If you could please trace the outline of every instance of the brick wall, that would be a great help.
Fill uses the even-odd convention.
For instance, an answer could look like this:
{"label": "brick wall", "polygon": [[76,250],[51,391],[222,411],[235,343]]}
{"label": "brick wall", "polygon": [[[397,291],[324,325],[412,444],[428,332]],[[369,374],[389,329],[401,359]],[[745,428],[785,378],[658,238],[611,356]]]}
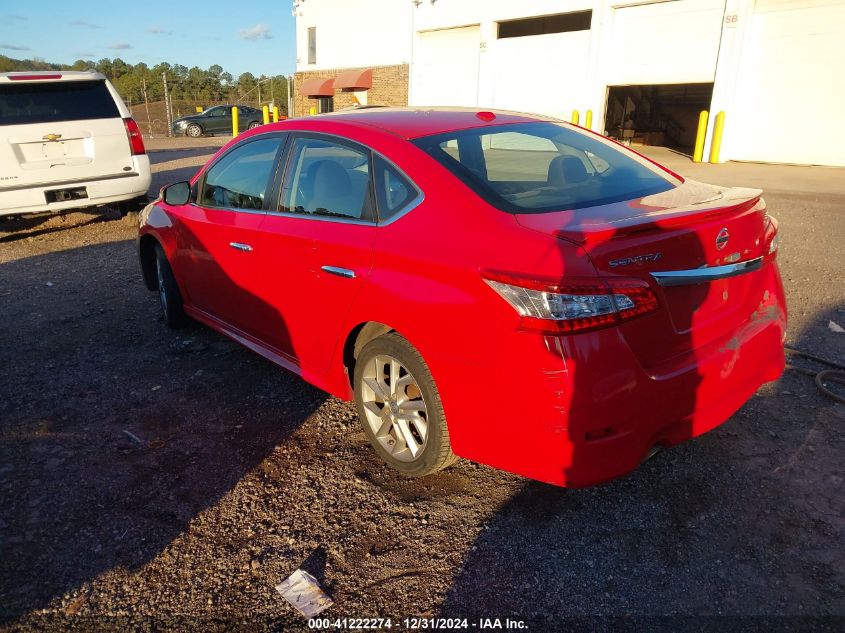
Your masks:
{"label": "brick wall", "polygon": [[[368,92],[368,105],[403,106],[408,105],[409,68],[407,64],[383,66],[370,67],[373,72],[373,86]],[[301,72],[295,73],[294,78],[293,116],[301,116],[309,114],[311,107],[318,108],[318,99],[302,96],[298,91],[303,81],[314,78],[334,78],[342,72],[350,70],[364,70],[364,68],[344,68],[318,71]],[[352,93],[339,90],[334,90],[334,106],[335,112],[356,104]]]}

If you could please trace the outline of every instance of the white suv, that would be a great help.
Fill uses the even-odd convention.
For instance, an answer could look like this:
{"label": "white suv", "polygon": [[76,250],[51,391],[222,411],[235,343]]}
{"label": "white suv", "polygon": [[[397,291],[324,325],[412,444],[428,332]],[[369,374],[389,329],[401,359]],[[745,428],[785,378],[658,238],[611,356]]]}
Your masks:
{"label": "white suv", "polygon": [[90,72],[39,71],[0,73],[0,215],[12,215],[86,207],[129,201],[133,203],[145,200],[151,180],[150,164],[139,129],[119,95],[102,74]]}

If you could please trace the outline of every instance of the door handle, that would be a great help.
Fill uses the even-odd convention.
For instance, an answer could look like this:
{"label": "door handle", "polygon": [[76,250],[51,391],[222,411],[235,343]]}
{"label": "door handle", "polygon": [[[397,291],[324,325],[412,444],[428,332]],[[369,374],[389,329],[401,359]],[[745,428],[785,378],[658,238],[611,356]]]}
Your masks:
{"label": "door handle", "polygon": [[349,269],[332,266],[325,265],[320,268],[325,272],[345,278],[352,279],[356,277],[355,272]]}
{"label": "door handle", "polygon": [[244,252],[251,252],[253,249],[251,245],[243,243],[231,242],[230,241],[229,246],[237,250]]}

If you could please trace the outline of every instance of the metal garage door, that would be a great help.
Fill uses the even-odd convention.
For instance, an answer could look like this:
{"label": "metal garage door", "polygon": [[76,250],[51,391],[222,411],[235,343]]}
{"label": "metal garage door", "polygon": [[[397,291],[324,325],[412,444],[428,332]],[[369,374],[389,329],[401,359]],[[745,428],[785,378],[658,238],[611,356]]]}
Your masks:
{"label": "metal garage door", "polygon": [[475,106],[478,102],[478,82],[480,39],[480,30],[478,26],[465,27],[423,32],[419,34],[418,45],[415,50],[414,56],[411,105],[432,105]]}
{"label": "metal garage door", "polygon": [[663,2],[618,8],[614,10],[610,51],[605,60],[607,85],[667,84],[678,83],[706,83],[714,80],[725,0],[686,0],[682,2]]}
{"label": "metal garage door", "polygon": [[743,45],[733,109],[730,113],[731,158],[740,160],[845,166],[845,84],[842,73],[845,66],[845,3],[820,0],[758,0],[746,40]]}

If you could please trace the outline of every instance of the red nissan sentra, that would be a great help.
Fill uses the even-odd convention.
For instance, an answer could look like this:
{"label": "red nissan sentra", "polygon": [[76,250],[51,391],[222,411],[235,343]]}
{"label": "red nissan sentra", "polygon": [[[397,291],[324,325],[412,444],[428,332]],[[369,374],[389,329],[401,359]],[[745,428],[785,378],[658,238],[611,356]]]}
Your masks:
{"label": "red nissan sentra", "polygon": [[247,131],[222,148],[191,182],[171,184],[141,215],[139,249],[145,285],[158,292],[166,324],[177,327],[187,314],[334,395],[355,401],[362,426],[377,454],[394,469],[419,477],[447,466],[459,456],[553,484],[582,487],[625,475],[656,449],[700,435],[727,420],[764,383],[778,378],[784,366],[785,300],[776,260],[777,228],[758,190],[720,187],[690,181],[598,135],[569,124],[530,115],[450,109],[393,109],[381,108],[292,120]]}

